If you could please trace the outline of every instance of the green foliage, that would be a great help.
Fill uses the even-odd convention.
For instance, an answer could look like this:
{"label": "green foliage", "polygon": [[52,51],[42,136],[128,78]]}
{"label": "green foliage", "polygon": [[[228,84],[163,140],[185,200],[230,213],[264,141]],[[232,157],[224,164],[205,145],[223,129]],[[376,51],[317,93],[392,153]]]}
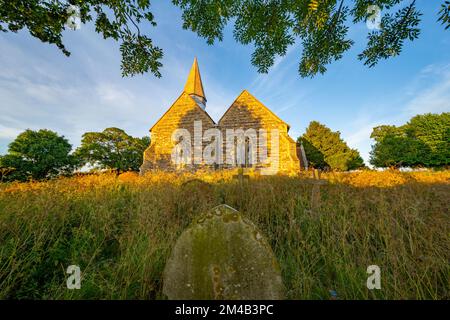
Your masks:
{"label": "green foliage", "polygon": [[[344,1],[328,0],[321,1],[315,0],[296,1],[292,0],[272,0],[268,1],[240,0],[215,1],[211,0],[173,0],[173,3],[183,9],[183,28],[192,30],[212,44],[215,39],[222,40],[224,28],[229,21],[234,21],[234,37],[240,44],[254,44],[255,50],[252,55],[252,64],[256,66],[259,72],[267,72],[277,55],[281,56],[285,55],[289,46],[299,41],[303,49],[298,69],[301,77],[311,77],[319,73],[324,73],[330,63],[341,58],[345,52],[353,45],[353,40],[348,39],[348,18],[352,15],[354,24],[361,22],[370,17],[368,10],[370,5],[376,5],[382,10],[381,29],[368,33],[368,47],[357,57],[370,67],[376,65],[380,59],[385,59],[400,54],[405,40],[415,40],[420,34],[419,24],[421,13],[417,11],[414,0],[378,0],[374,1],[354,0],[351,5],[344,5]],[[394,12],[390,12],[393,6],[405,4]]]}
{"label": "green foliage", "polygon": [[316,148],[310,141],[303,137],[299,137],[298,140],[299,143],[302,143],[305,151],[306,157],[308,161],[309,165],[315,168],[324,168],[328,165],[325,161],[323,153]]}
{"label": "green foliage", "polygon": [[401,129],[391,125],[382,125],[374,128],[373,129],[373,130],[370,137],[378,141],[382,139],[387,135],[393,134],[391,135],[396,135],[401,133]]}
{"label": "green foliage", "polygon": [[[415,9],[415,0],[410,3],[410,5],[397,11],[394,15],[388,13],[381,19],[381,31],[374,31],[369,34],[367,48],[357,57],[361,60],[364,60],[364,64],[372,67],[376,65],[380,59],[387,59],[400,54],[405,40],[408,39],[411,41],[418,38],[420,31],[419,26],[421,14]],[[393,2],[400,2],[398,1],[390,1]]]}
{"label": "green foliage", "polygon": [[[371,17],[368,6],[375,5],[382,9],[381,29],[369,32],[367,48],[357,57],[371,68],[382,59],[387,59],[400,54],[405,41],[412,41],[419,37],[420,31],[419,26],[421,13],[416,9],[415,0],[356,0],[344,6],[344,0],[221,0],[172,0],[173,4],[182,9],[183,28],[192,30],[212,44],[223,39],[223,30],[230,21],[234,22],[234,39],[241,44],[253,44],[255,48],[251,60],[260,72],[266,73],[274,63],[276,57],[285,55],[289,46],[300,41],[303,49],[298,69],[301,77],[312,77],[327,70],[327,66],[334,61],[341,59],[343,55],[354,43],[348,36],[348,21],[351,16],[354,24],[360,23]],[[120,48],[122,59],[121,67],[123,76],[141,74],[149,71],[160,78],[161,60],[163,56],[162,49],[154,45],[149,35],[141,31],[141,24],[156,25],[150,6],[150,0],[72,0],[68,1],[58,0],[51,1],[37,0],[0,0],[0,30],[16,32],[24,28],[28,29],[31,35],[45,42],[56,45],[66,55],[70,54],[62,42],[62,33],[66,27],[69,3],[80,7],[80,19],[83,24],[94,20],[96,31],[105,38],[111,38],[121,43]],[[450,1],[445,1],[441,6],[439,19],[446,29],[450,26]],[[394,5],[397,11],[392,12]]]}
{"label": "green foliage", "polygon": [[101,33],[104,39],[110,38],[121,42],[122,61],[121,66],[123,76],[140,74],[150,71],[157,77],[161,76],[159,69],[162,65],[160,61],[163,55],[162,50],[154,45],[148,35],[142,34],[139,26],[141,22],[147,22],[156,27],[153,15],[150,11],[150,0],[122,0],[118,1],[114,0],[74,0],[66,1],[56,0],[52,1],[36,0],[17,0],[13,1],[7,0],[0,0],[0,30],[16,32],[24,28],[28,29],[31,35],[45,42],[56,45],[68,57],[70,53],[62,42],[62,32],[67,28],[66,24],[69,17],[68,9],[71,4],[79,7],[81,24],[95,19],[96,32]]}
{"label": "green foliage", "polygon": [[450,1],[446,1],[441,5],[441,9],[439,12],[440,15],[438,21],[441,21],[442,24],[445,25],[445,29],[446,29],[450,28]]}
{"label": "green foliage", "polygon": [[311,166],[323,169],[328,168],[343,171],[356,169],[364,166],[363,160],[360,156],[357,150],[349,148],[340,136],[340,132],[334,132],[324,125],[316,121],[312,121],[309,125],[304,135],[298,138],[298,142],[302,143],[306,153],[306,157]]}
{"label": "green foliage", "polygon": [[24,181],[31,178],[36,180],[50,178],[62,174],[70,174],[76,165],[76,160],[70,153],[72,148],[67,139],[62,136],[58,136],[57,133],[44,129],[37,131],[33,131],[28,129],[19,135],[9,146],[8,153],[0,158],[0,166],[3,172],[7,172],[2,179],[6,181],[17,180]]}
{"label": "green foliage", "polygon": [[399,136],[389,133],[381,141],[381,143],[377,143],[373,148],[371,152],[371,158],[370,163],[377,167],[393,167],[408,166],[413,167],[422,165],[429,162],[428,155],[429,157],[429,150],[426,144],[425,144],[420,141],[412,139],[406,136]]}
{"label": "green foliage", "polygon": [[376,141],[372,147],[370,163],[377,167],[419,166],[430,167],[439,167],[448,165],[450,160],[450,113],[434,114],[427,114],[414,116],[407,124],[399,127],[391,126],[381,126],[374,128],[371,137]]}
{"label": "green foliage", "polygon": [[102,168],[113,169],[118,173],[129,170],[138,171],[143,159],[143,153],[150,143],[150,137],[135,138],[127,134],[123,130],[116,128],[108,128],[101,132],[88,132],[83,134],[82,143],[75,153],[81,160],[83,164],[88,164]]}
{"label": "green foliage", "polygon": [[439,114],[431,114],[417,115],[410,120],[406,126],[406,132],[408,136],[413,137],[425,144],[429,148],[431,152],[430,165],[434,166],[447,165],[450,160],[450,112]]}
{"label": "green foliage", "polygon": [[345,24],[348,10],[346,7],[343,7],[343,0],[338,9],[327,9],[325,15],[330,17],[327,21],[322,24],[318,19],[319,28],[314,27],[303,29],[301,25],[296,29],[303,40],[303,52],[299,67],[299,74],[304,77],[308,76],[312,77],[318,73],[322,74],[326,72],[326,66],[333,61],[341,59],[344,52],[348,50],[354,43],[352,40],[346,39],[348,28]]}

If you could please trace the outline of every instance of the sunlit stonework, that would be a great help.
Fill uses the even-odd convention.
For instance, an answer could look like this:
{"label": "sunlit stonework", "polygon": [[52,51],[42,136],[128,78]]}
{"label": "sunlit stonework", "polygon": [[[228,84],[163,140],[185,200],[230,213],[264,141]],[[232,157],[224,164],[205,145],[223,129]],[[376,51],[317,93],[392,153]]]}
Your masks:
{"label": "sunlit stonework", "polygon": [[[289,125],[277,116],[246,90],[241,93],[226,111],[217,124],[206,111],[207,101],[200,74],[197,59],[195,59],[183,91],[173,104],[153,126],[150,130],[151,136],[151,144],[144,154],[144,161],[141,167],[141,175],[151,170],[187,170],[194,171],[200,168],[208,168],[218,170],[237,166],[251,168],[258,170],[269,167],[276,168],[275,173],[295,173],[300,170],[299,149],[295,141],[288,135]],[[221,157],[217,155],[218,161],[213,164],[197,161],[181,166],[173,161],[172,154],[178,142],[173,140],[173,133],[178,129],[185,129],[190,135],[193,147],[201,138],[200,147],[204,149],[212,143],[205,138],[205,132],[211,129],[219,129],[222,137]],[[260,147],[255,149],[257,156],[252,158],[249,151],[248,138],[245,143],[244,161],[233,163],[224,160],[230,159],[230,148],[226,148],[226,135],[231,129],[246,131],[250,129],[256,132],[267,132],[266,141],[266,146],[262,151]],[[272,141],[271,132],[277,132],[278,138],[278,149],[274,149]],[[232,150],[232,157],[237,157],[237,150]],[[263,151],[266,155],[265,161],[261,161]],[[198,126],[201,122],[201,128],[199,133]],[[270,157],[277,153],[277,157]]]}

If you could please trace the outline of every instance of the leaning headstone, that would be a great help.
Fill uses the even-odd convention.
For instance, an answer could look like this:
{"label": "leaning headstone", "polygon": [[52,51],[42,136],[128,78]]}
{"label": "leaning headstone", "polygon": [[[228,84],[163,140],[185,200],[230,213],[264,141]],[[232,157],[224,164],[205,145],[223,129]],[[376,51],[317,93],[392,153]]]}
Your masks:
{"label": "leaning headstone", "polygon": [[187,299],[284,299],[284,288],[278,264],[272,250],[262,234],[253,224],[245,219],[234,209],[226,205],[220,205],[200,217],[187,229],[183,232],[177,241],[164,270],[163,293],[170,299],[178,300]]}

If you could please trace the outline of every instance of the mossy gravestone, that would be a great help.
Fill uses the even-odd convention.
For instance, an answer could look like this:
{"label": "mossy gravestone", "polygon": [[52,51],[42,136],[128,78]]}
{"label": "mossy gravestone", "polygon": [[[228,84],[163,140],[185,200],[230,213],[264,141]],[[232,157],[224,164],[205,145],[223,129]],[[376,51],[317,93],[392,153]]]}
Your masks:
{"label": "mossy gravestone", "polygon": [[284,289],[279,267],[271,248],[258,229],[250,222],[242,218],[238,211],[226,205],[220,205],[196,220],[179,238],[165,267],[164,274],[163,292],[170,299],[284,299]]}

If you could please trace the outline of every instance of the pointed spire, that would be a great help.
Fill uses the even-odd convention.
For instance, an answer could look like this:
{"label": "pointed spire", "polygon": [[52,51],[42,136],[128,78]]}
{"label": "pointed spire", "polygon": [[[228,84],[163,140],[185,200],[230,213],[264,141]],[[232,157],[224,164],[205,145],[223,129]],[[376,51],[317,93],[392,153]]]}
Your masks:
{"label": "pointed spire", "polygon": [[195,58],[188,77],[184,90],[187,94],[196,96],[201,99],[204,104],[206,102],[206,98],[204,92],[198,65],[197,58]]}

